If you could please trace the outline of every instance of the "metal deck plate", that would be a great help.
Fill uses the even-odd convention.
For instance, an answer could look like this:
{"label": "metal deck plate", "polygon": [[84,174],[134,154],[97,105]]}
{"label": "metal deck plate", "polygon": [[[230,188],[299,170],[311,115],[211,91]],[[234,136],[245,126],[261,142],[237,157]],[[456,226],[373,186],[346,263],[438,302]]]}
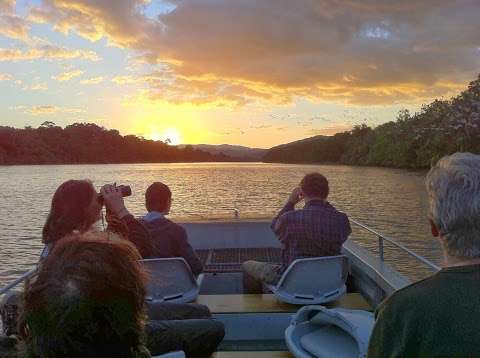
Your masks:
{"label": "metal deck plate", "polygon": [[231,248],[227,249],[206,249],[196,250],[197,253],[204,266],[204,272],[207,273],[232,272],[241,272],[241,264],[248,260],[253,260],[278,264],[281,262],[281,249],[277,248]]}

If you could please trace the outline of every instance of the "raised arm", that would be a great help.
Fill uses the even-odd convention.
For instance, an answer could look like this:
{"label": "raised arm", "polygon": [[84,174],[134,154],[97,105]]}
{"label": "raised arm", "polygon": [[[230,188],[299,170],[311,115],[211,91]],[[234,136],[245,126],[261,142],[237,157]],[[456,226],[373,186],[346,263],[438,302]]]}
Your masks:
{"label": "raised arm", "polygon": [[143,258],[149,258],[153,252],[152,241],[149,233],[145,226],[131,214],[125,206],[123,198],[119,189],[114,185],[104,185],[101,190],[107,210],[107,219],[108,225],[107,230],[115,232],[119,234],[134,244]]}
{"label": "raised arm", "polygon": [[283,230],[284,224],[283,214],[290,211],[294,210],[297,203],[303,199],[303,194],[300,188],[296,187],[291,193],[287,202],[277,215],[273,220],[271,224],[271,228],[277,236],[281,236]]}

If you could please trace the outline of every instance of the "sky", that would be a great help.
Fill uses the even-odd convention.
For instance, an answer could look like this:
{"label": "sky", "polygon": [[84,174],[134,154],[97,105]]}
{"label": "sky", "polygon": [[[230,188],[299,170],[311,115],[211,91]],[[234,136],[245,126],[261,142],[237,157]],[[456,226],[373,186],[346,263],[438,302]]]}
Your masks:
{"label": "sky", "polygon": [[28,126],[37,127],[47,120],[63,127],[76,122],[92,122],[107,128],[156,140],[170,139],[173,144],[235,144],[264,148],[320,134],[327,135],[349,130],[356,124],[375,126],[395,119],[398,111],[405,108],[415,112],[435,98],[449,98],[459,93],[480,71],[480,1],[474,0],[104,0],[0,0],[0,125],[22,128]]}

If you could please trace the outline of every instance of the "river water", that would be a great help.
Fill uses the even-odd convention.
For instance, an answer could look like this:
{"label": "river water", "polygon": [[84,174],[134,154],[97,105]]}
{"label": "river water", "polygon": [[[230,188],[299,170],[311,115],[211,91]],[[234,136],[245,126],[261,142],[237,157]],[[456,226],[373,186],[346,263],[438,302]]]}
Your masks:
{"label": "river water", "polygon": [[[51,198],[56,188],[67,179],[91,179],[97,188],[106,183],[126,184],[132,186],[133,196],[126,200],[127,206],[134,215],[145,214],[143,194],[150,183],[161,180],[170,186],[174,199],[170,217],[176,219],[233,218],[234,208],[239,210],[241,217],[270,218],[281,208],[292,188],[298,184],[304,174],[314,171],[322,172],[330,181],[330,202],[350,216],[380,231],[435,262],[440,263],[440,249],[438,243],[430,236],[427,220],[427,204],[424,183],[424,172],[412,172],[394,169],[329,165],[296,165],[253,163],[190,163],[182,164],[71,165],[25,166],[0,166],[0,287],[34,265],[42,248],[41,231],[48,212]],[[413,279],[421,278],[428,273],[417,261],[409,258],[398,250],[387,248],[386,254],[387,260]],[[355,229],[352,237],[363,245],[375,250],[376,242],[374,237]]]}

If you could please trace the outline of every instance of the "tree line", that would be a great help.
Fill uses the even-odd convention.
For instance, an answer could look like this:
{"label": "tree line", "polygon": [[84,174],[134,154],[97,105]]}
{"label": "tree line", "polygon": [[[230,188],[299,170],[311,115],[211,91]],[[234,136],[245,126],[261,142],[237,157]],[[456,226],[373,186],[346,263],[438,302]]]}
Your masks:
{"label": "tree line", "polygon": [[464,152],[480,153],[480,76],[469,84],[467,89],[457,96],[448,100],[436,100],[429,104],[423,106],[419,112],[412,114],[407,110],[400,111],[395,121],[388,122],[375,128],[371,128],[365,124],[357,125],[350,131],[339,133],[329,137],[320,136],[272,148],[264,157],[264,161],[269,162],[302,163],[337,163],[355,165],[372,165],[405,168],[426,168],[443,156],[459,151]]}
{"label": "tree line", "polygon": [[235,159],[223,154],[213,154],[195,149],[191,146],[179,148],[160,141],[155,141],[132,135],[123,136],[116,130],[109,130],[92,123],[76,123],[63,128],[52,122],[45,122],[37,128],[27,127],[23,129],[8,127],[0,127],[0,165],[27,164],[76,164],[99,163],[142,163],[165,162],[204,162],[235,161]]}
{"label": "tree line", "polygon": [[[426,168],[443,156],[459,151],[467,151],[480,154],[480,75],[460,95],[448,100],[436,100],[429,104],[423,106],[419,112],[412,114],[407,110],[400,111],[396,120],[372,128],[364,124],[355,126],[352,130],[329,136],[319,136],[271,148],[262,159],[266,162],[299,163],[337,163],[355,165],[373,165],[406,168]],[[28,127],[21,129],[0,126],[0,165],[25,164],[76,164],[101,163],[199,162],[249,161],[238,157],[233,158],[222,153],[214,154],[188,146],[182,147],[173,146],[166,142],[149,140],[133,135],[122,136],[117,130],[104,128],[93,123],[76,123],[63,128],[52,122],[45,122],[37,128]]]}

